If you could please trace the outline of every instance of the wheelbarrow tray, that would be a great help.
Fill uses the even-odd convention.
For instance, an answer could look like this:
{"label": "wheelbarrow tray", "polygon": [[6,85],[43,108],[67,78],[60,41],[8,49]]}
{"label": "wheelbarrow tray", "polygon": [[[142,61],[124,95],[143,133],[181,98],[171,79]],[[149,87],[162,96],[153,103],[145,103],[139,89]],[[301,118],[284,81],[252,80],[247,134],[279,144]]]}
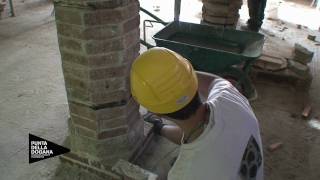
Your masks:
{"label": "wheelbarrow tray", "polygon": [[174,21],[158,32],[153,37],[157,46],[165,47],[179,53],[190,61],[195,69],[207,72],[216,73],[222,72],[227,68],[233,65],[244,63],[249,64],[261,55],[264,41],[264,36],[258,33],[247,32],[206,25],[189,23],[178,21]]}

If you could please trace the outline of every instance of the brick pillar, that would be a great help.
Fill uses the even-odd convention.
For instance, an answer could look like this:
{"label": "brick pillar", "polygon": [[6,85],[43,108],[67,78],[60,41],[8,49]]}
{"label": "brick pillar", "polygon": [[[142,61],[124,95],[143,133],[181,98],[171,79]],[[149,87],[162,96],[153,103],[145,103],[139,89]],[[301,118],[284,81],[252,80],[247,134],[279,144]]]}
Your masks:
{"label": "brick pillar", "polygon": [[86,1],[82,0],[55,0],[55,10],[57,30],[59,45],[62,61],[62,65],[67,93],[71,118],[69,121],[70,141],[71,153],[67,154],[61,158],[63,162],[67,162],[79,165],[87,170],[94,170],[102,174],[115,177],[110,171],[111,167],[120,159],[127,160],[139,144],[143,138],[143,123],[138,110],[138,106],[133,100],[130,95],[129,72],[132,61],[138,56],[140,47],[139,42],[139,4],[137,0],[90,0]]}

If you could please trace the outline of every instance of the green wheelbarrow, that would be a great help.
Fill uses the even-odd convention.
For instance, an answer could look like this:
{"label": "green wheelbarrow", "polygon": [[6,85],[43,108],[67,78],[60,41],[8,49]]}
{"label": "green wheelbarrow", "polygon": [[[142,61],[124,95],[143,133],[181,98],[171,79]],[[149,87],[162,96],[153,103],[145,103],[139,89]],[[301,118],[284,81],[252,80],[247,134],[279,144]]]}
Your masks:
{"label": "green wheelbarrow", "polygon": [[[142,11],[150,14],[158,23],[162,23],[165,27],[155,34],[152,38],[156,41],[156,46],[168,48],[180,54],[189,60],[196,70],[207,72],[216,74],[232,82],[242,94],[243,94],[249,99],[253,99],[257,96],[254,88],[248,76],[253,62],[261,55],[264,42],[264,37],[262,34],[236,30],[213,26],[176,21],[169,23],[165,23],[144,9],[141,9]],[[145,34],[144,39],[140,42],[149,48],[153,46],[145,42]],[[144,28],[144,35],[145,33],[145,26]]]}

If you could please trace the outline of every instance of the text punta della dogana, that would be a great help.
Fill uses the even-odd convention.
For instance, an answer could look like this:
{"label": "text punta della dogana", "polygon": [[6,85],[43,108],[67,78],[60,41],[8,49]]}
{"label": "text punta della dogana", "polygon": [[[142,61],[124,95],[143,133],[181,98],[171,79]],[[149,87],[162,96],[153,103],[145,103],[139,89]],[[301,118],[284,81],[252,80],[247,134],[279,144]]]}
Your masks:
{"label": "text punta della dogana", "polygon": [[47,142],[45,141],[31,141],[31,154],[42,154],[49,155],[53,154],[53,151],[52,150],[48,150],[47,147]]}

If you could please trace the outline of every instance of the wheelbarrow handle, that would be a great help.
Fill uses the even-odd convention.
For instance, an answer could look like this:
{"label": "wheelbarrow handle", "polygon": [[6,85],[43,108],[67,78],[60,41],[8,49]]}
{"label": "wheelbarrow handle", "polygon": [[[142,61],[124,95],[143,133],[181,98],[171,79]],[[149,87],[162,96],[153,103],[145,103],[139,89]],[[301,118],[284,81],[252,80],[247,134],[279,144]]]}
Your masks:
{"label": "wheelbarrow handle", "polygon": [[174,21],[179,21],[180,15],[181,4],[181,0],[175,0],[174,9]]}
{"label": "wheelbarrow handle", "polygon": [[160,23],[164,25],[167,25],[168,23],[164,21],[150,12],[147,10],[141,7],[140,6],[140,11],[141,11],[148,15]]}

